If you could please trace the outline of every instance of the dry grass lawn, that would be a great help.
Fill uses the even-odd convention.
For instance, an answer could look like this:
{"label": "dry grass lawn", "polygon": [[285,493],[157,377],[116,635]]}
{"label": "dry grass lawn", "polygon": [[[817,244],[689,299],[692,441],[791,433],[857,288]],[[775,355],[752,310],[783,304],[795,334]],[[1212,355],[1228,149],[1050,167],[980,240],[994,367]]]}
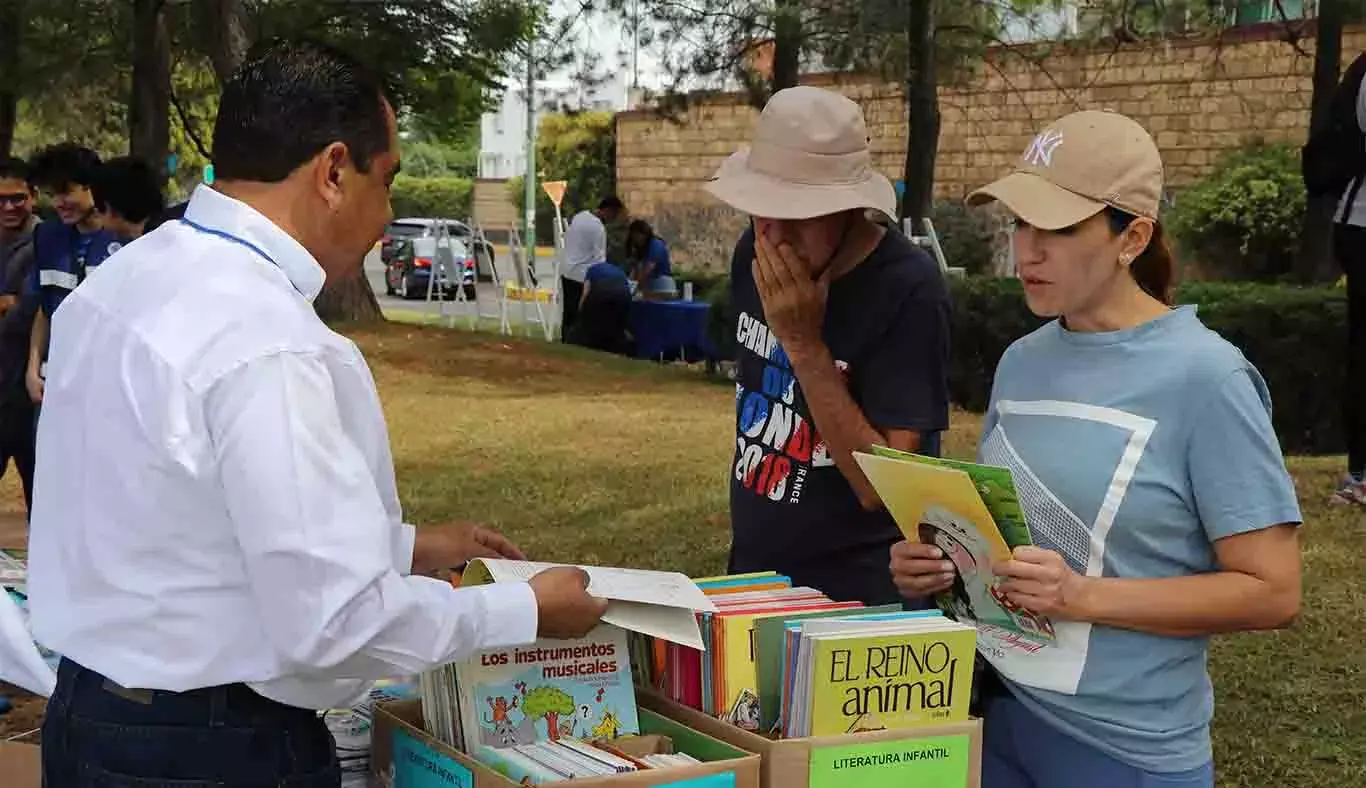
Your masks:
{"label": "dry grass lawn", "polygon": [[[512,537],[535,559],[676,569],[694,575],[721,572],[728,540],[727,487],[732,441],[733,386],[701,380],[697,373],[587,354],[571,348],[397,324],[355,333],[376,374],[388,415],[401,492],[409,519],[420,523],[467,519],[492,524]],[[1366,784],[1366,660],[1354,646],[1366,597],[1361,581],[1366,565],[1359,547],[1366,515],[1328,508],[1323,502],[1341,464],[1339,458],[1293,460],[1309,522],[1305,532],[1306,600],[1303,619],[1289,632],[1226,637],[1217,642],[1212,659],[1217,691],[1216,739],[1220,787],[1263,788],[1276,785],[1355,788]],[[946,449],[956,456],[971,456],[979,419],[958,413]],[[17,504],[17,487],[7,477],[3,496],[13,510]]]}

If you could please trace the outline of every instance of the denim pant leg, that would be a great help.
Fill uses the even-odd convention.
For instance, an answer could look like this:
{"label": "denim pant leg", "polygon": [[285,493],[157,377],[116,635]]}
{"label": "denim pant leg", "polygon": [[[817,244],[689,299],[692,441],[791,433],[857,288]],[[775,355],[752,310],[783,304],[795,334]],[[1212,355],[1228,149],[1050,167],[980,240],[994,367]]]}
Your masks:
{"label": "denim pant leg", "polygon": [[1153,773],[1125,764],[1090,746],[1067,735],[1036,715],[1011,695],[992,696],[985,704],[982,785],[986,788],[1214,788],[1213,762],[1196,769],[1177,773]]}
{"label": "denim pant leg", "polygon": [[276,704],[239,685],[178,693],[133,694],[108,684],[103,677],[63,658],[43,729],[44,788],[321,788],[338,788],[341,774],[335,754],[335,742],[317,713]]}

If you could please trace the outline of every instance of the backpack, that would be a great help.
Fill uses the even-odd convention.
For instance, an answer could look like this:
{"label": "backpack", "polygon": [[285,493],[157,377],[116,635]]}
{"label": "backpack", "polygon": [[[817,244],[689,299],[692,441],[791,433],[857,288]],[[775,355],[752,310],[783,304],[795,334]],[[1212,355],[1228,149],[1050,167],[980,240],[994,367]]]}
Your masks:
{"label": "backpack", "polygon": [[1356,58],[1344,74],[1331,99],[1327,121],[1321,129],[1311,135],[1301,151],[1301,171],[1307,193],[1310,198],[1328,196],[1339,197],[1361,174],[1366,173],[1366,136],[1358,122],[1356,109],[1358,93],[1366,72],[1366,52]]}

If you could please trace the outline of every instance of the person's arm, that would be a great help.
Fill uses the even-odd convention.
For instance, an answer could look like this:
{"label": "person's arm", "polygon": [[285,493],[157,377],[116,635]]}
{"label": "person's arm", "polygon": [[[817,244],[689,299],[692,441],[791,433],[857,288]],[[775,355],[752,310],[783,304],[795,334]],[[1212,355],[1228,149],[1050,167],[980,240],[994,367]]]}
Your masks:
{"label": "person's arm", "polygon": [[1087,577],[1076,574],[1055,551],[1023,547],[996,571],[1009,578],[1002,588],[1013,601],[1037,613],[1174,637],[1197,637],[1229,632],[1282,628],[1294,622],[1301,605],[1301,561],[1298,533],[1301,515],[1273,428],[1264,384],[1250,371],[1240,371],[1224,382],[1213,404],[1197,413],[1187,455],[1195,509],[1215,552],[1216,571],[1168,578]]}
{"label": "person's arm", "polygon": [[31,399],[36,403],[42,401],[44,386],[42,372],[42,361],[43,349],[47,346],[50,326],[45,310],[40,305],[35,314],[30,338],[28,360],[26,375],[26,383]]}
{"label": "person's arm", "polygon": [[854,490],[863,508],[872,511],[882,503],[852,455],[878,444],[905,451],[917,451],[922,444],[921,430],[938,428],[947,415],[947,393],[942,379],[947,362],[947,313],[935,299],[913,300],[902,309],[895,328],[881,340],[886,346],[870,360],[879,368],[864,374],[885,376],[885,383],[873,387],[872,414],[865,413],[855,401],[821,334],[828,280],[811,281],[806,264],[787,244],[776,250],[761,234],[756,233],[756,280],[770,327],[778,336],[802,390],[816,428],[825,441],[835,463]]}
{"label": "person's arm", "polygon": [[537,599],[527,583],[502,583],[457,590],[448,581],[403,574],[413,568],[419,541],[412,531],[393,522],[383,505],[365,458],[343,429],[329,371],[322,359],[307,354],[280,353],[246,362],[213,385],[206,395],[204,410],[221,486],[264,630],[288,670],[320,677],[370,679],[417,672],[466,657],[480,649],[534,642],[538,627]]}

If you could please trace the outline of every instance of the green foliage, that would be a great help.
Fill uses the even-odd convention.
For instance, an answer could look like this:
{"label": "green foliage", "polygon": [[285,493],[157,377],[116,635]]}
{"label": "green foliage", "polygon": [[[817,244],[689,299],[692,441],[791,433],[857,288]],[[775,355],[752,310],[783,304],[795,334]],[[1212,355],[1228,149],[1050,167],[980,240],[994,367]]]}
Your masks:
{"label": "green foliage", "polygon": [[991,271],[996,232],[990,213],[981,209],[970,209],[960,200],[942,200],[935,203],[932,210],[931,218],[949,266],[964,268],[968,274],[985,274]]}
{"label": "green foliage", "polygon": [[[1241,350],[1266,379],[1274,402],[1273,420],[1286,453],[1332,453],[1342,451],[1340,413],[1346,330],[1346,296],[1342,288],[1311,288],[1249,283],[1205,283],[1182,286],[1176,295],[1179,303],[1198,305],[1200,319]],[[952,282],[954,302],[950,391],[953,402],[972,411],[983,411],[989,402],[993,373],[1003,352],[1013,342],[1046,322],[1030,314],[1017,279],[969,277]]]}
{"label": "green foliage", "polygon": [[402,169],[404,174],[422,178],[439,177],[457,177],[471,179],[477,175],[478,148],[477,135],[468,135],[468,139],[452,143],[429,140],[404,140],[400,142]]}
{"label": "green foliage", "polygon": [[1265,282],[1279,280],[1290,274],[1299,244],[1299,233],[1306,202],[1297,149],[1288,144],[1254,141],[1222,157],[1211,174],[1199,183],[1179,194],[1170,214],[1171,228],[1184,254],[1193,256],[1205,272],[1215,276]]}
{"label": "green foliage", "polygon": [[424,178],[401,174],[395,180],[391,193],[391,203],[395,218],[418,217],[431,217],[452,218],[464,221],[470,217],[472,210],[473,183],[470,179],[453,177],[434,177]]}
{"label": "green foliage", "polygon": [[[615,186],[615,119],[612,113],[596,111],[545,115],[539,121],[536,148],[536,164],[540,182],[562,180],[568,182],[561,208],[566,223],[577,211],[594,209],[601,199],[613,193]],[[538,184],[536,199],[536,228],[538,244],[548,244],[553,237],[554,206]],[[623,259],[625,220],[608,228],[608,258],[615,261]],[[519,176],[508,180],[507,188],[520,218],[525,212],[525,180]]]}

